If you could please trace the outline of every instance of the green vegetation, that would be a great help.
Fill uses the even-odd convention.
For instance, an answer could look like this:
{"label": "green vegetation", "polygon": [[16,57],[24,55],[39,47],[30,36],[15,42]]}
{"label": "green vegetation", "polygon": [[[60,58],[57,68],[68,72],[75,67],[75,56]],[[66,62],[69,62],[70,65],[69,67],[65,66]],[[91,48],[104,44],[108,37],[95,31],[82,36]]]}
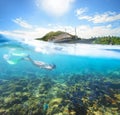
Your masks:
{"label": "green vegetation", "polygon": [[100,37],[94,38],[96,39],[92,42],[95,44],[109,44],[116,45],[120,45],[120,37],[111,36],[107,36],[105,37]]}
{"label": "green vegetation", "polygon": [[41,40],[46,41],[50,40],[56,36],[61,35],[59,34],[63,34],[66,33],[61,31],[53,32],[53,31],[46,34],[46,35],[41,38],[37,38],[36,40]]}

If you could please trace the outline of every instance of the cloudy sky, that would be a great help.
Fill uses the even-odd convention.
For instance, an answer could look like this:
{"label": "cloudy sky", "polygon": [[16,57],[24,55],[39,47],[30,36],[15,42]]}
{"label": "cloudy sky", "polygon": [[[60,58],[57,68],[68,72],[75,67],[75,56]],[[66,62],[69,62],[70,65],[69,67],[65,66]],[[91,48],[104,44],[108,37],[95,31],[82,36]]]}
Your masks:
{"label": "cloudy sky", "polygon": [[2,34],[8,37],[19,39],[33,39],[37,37],[41,37],[46,33],[50,31],[55,31],[59,30],[66,31],[73,34],[76,27],[78,37],[87,38],[88,38],[96,36],[105,36],[109,35],[120,36],[120,0],[0,0],[0,34]]}

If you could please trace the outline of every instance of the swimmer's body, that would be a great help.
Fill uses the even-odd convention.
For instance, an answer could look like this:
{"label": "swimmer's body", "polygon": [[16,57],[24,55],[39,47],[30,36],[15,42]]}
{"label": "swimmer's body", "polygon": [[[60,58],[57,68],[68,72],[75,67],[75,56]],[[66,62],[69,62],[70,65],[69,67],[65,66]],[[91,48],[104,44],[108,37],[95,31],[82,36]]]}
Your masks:
{"label": "swimmer's body", "polygon": [[47,64],[41,61],[39,61],[33,60],[29,55],[26,57],[22,59],[24,59],[31,62],[32,64],[38,67],[49,70],[52,70],[56,68],[56,65],[52,64]]}
{"label": "swimmer's body", "polygon": [[14,53],[10,54],[12,53],[8,54],[4,54],[3,57],[8,63],[14,65],[12,64],[17,64],[19,62],[23,60],[29,61],[34,65],[38,67],[43,69],[52,70],[56,68],[56,65],[52,64],[48,64],[44,62],[40,61],[34,60],[28,55],[25,56],[21,58],[15,59],[11,59],[12,55],[14,55]]}

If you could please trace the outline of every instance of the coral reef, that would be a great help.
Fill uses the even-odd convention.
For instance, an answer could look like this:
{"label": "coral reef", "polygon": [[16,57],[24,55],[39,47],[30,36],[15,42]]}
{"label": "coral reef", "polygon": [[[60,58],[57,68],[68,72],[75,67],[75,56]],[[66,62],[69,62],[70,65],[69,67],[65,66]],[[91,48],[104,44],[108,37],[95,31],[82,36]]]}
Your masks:
{"label": "coral reef", "polygon": [[[4,80],[5,79],[0,79],[0,114],[11,115],[9,114],[16,115],[110,115],[116,115],[120,114],[120,83],[119,78],[118,76],[119,72],[115,72],[111,73],[110,71],[110,77],[107,77],[96,74],[95,73],[91,74],[75,74],[65,75],[65,81],[63,76],[58,76],[50,77],[46,76],[34,77],[37,75],[32,76],[33,74],[28,73],[28,76],[30,75],[30,77],[15,77],[13,76],[12,78]],[[117,76],[116,78],[113,76]]]}

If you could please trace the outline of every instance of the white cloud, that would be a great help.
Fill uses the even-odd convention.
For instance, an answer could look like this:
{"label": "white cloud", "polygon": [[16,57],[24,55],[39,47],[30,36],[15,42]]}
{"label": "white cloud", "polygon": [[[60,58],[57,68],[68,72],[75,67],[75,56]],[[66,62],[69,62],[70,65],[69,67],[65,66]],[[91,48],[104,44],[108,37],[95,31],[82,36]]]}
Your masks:
{"label": "white cloud", "polygon": [[85,15],[83,16],[79,16],[78,19],[81,20],[85,20],[83,19],[90,21],[91,21],[91,19],[92,17]]}
{"label": "white cloud", "polygon": [[28,40],[29,39],[30,40],[44,36],[44,35],[50,31],[51,31],[53,30],[46,28],[44,28],[40,27],[42,28],[38,27],[40,28],[36,28],[29,30],[20,30],[6,31],[0,31],[0,34],[2,34],[6,36],[10,37],[17,40]]}
{"label": "white cloud", "polygon": [[56,16],[61,16],[68,12],[70,10],[72,3],[74,3],[75,0],[36,0],[36,5],[40,8],[41,8],[46,12],[51,15]]}
{"label": "white cloud", "polygon": [[13,22],[24,28],[31,29],[32,27],[32,25],[28,24],[26,21],[21,18],[17,18],[13,20]]}
{"label": "white cloud", "polygon": [[90,17],[92,18],[88,20],[91,21],[95,23],[99,23],[110,22],[118,20],[120,20],[120,14],[117,14],[113,12],[106,12],[103,14],[99,14],[92,17]]}
{"label": "white cloud", "polygon": [[79,37],[86,38],[94,37],[97,36],[95,37],[100,36],[109,36],[107,35],[116,36],[120,36],[120,27],[114,28],[111,27],[111,25],[103,26],[96,26],[92,27],[84,25],[82,26],[78,26],[77,29],[77,35],[78,33]]}
{"label": "white cloud", "polygon": [[79,16],[88,11],[88,8],[80,8],[75,10],[76,16]]}
{"label": "white cloud", "polygon": [[76,15],[77,16],[79,20],[86,20],[90,21],[94,23],[102,23],[111,22],[115,21],[120,20],[120,14],[118,14],[115,12],[109,12],[111,11],[105,12],[102,14],[93,15],[93,16],[86,15],[83,13],[87,12],[87,9],[85,8],[81,8],[79,9],[78,9],[75,11]]}
{"label": "white cloud", "polygon": [[[24,40],[22,39],[26,40],[30,40],[40,37],[44,36],[45,34],[51,31],[59,31],[57,30],[65,31],[66,28],[66,32],[73,34],[75,34],[75,28],[71,26],[66,26],[56,25],[54,26],[53,26],[50,28],[37,27],[33,29],[29,30],[22,30],[6,31],[0,31],[0,34],[3,34],[4,35],[12,38],[22,40],[20,39]],[[112,25],[108,24],[110,25],[104,26],[96,26],[92,27],[88,25],[81,25],[76,27],[77,35],[82,38],[87,38],[99,36],[109,36],[107,35],[116,36],[120,36],[120,27],[114,28],[112,28]]]}

